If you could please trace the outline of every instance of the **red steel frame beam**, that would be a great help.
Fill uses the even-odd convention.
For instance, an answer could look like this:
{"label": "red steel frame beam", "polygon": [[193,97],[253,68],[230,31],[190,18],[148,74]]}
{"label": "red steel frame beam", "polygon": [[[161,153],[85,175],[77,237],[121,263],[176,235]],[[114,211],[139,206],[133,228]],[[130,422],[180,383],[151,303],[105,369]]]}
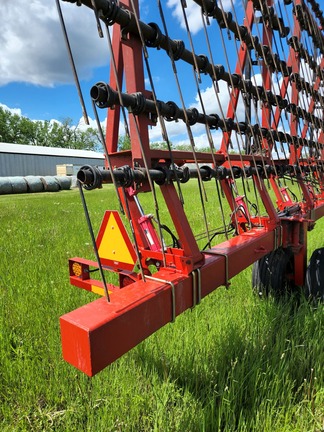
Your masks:
{"label": "red steel frame beam", "polygon": [[220,286],[228,284],[230,279],[270,251],[280,242],[280,231],[276,230],[261,233],[256,230],[252,230],[237,237],[227,241],[204,252],[204,263],[199,269],[200,286],[195,285],[193,281],[194,275],[185,276],[176,270],[162,269],[156,274],[156,280],[139,281],[111,294],[111,302],[108,303],[104,297],[62,316],[60,320],[63,352],[64,359],[88,375],[93,376],[164,325],[170,322],[178,315],[195,304],[194,298],[204,297]]}
{"label": "red steel frame beam", "polygon": [[[112,41],[112,47],[115,59],[115,65],[120,89],[122,89],[123,77],[125,72],[126,88],[128,93],[141,92],[146,93],[144,83],[144,72],[142,58],[142,47],[139,39],[130,38],[122,34],[122,29],[118,26],[114,26]],[[146,115],[139,115],[137,118],[137,127],[133,116],[129,116],[129,124],[130,134],[132,141],[132,151],[134,160],[142,161],[142,151],[149,155],[149,148],[148,127],[152,124]],[[107,119],[107,130],[109,133],[106,137],[106,145],[108,153],[117,152],[120,112],[120,107],[115,107],[115,110],[110,110]],[[117,90],[116,76],[113,64],[111,62],[110,82],[112,89]],[[128,10],[132,9],[130,0],[124,0],[119,4]],[[137,13],[139,13],[138,4],[134,0],[134,4],[137,9]]]}
{"label": "red steel frame beam", "polygon": [[[240,90],[237,88],[233,88],[230,94],[230,100],[228,105],[227,114],[228,118],[234,119],[239,99],[240,94]],[[235,74],[242,75],[246,62],[248,54],[248,51],[246,43],[242,42],[241,47],[237,61],[235,70]],[[244,24],[251,33],[253,25],[254,19],[254,9],[252,1],[248,1],[246,9],[246,16],[244,20]],[[219,153],[228,154],[228,148],[230,143],[231,137],[231,132],[224,132],[222,141]]]}
{"label": "red steel frame beam", "polygon": [[[290,49],[292,73],[299,73],[300,65],[300,60],[299,56],[295,52],[292,47]],[[298,124],[299,120],[298,117],[291,113],[290,125],[290,129],[291,135],[296,136],[298,135]],[[297,86],[296,82],[291,82],[291,88],[292,90],[290,98],[292,104],[298,105],[299,97]],[[293,20],[294,24],[294,29],[293,36],[298,38],[299,41],[301,37],[301,31],[299,23],[295,15]],[[298,156],[294,145],[290,145],[290,164],[295,164],[297,160]],[[302,2],[296,1],[296,6]]]}
{"label": "red steel frame beam", "polygon": [[[142,56],[142,45],[139,38],[134,38],[124,35],[119,26],[115,26],[113,36],[113,52],[116,53],[115,60],[119,82],[119,88],[122,88],[123,71],[125,74],[127,92],[132,93],[140,91],[148,95],[144,87],[144,70]],[[195,262],[200,261],[202,258],[193,234],[176,191],[173,184],[166,184],[162,189],[166,202],[173,220],[183,248],[190,259]],[[148,127],[152,124],[146,115],[139,115],[135,117],[130,115],[129,118],[130,125],[131,149],[131,158],[132,164],[139,164],[143,166],[143,157],[147,161],[149,169],[151,166],[152,154],[149,144]],[[126,193],[125,195],[120,192],[120,195],[126,215],[133,221],[135,234],[137,240],[140,246],[147,246],[141,230],[136,222],[140,217],[139,211],[134,202],[132,193]],[[113,134],[107,133],[106,140],[106,145],[108,153],[117,151],[118,132],[120,113],[119,107],[117,110],[110,110],[107,122],[107,131],[113,130]],[[110,78],[112,81],[112,88],[117,89],[115,72],[111,66]],[[122,3],[124,7],[130,10],[132,9],[130,0],[124,0]],[[138,2],[134,1],[134,4],[139,15]],[[118,157],[113,160],[118,162]]]}

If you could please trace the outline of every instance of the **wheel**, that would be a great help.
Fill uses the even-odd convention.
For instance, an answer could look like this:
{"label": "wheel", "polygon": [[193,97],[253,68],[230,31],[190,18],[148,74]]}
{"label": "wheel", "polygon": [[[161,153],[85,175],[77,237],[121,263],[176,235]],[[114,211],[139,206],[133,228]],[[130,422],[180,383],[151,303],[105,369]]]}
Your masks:
{"label": "wheel", "polygon": [[305,286],[305,292],[306,296],[312,299],[324,301],[324,248],[319,248],[314,251],[310,259],[310,261],[306,271]]}
{"label": "wheel", "polygon": [[255,292],[261,297],[265,297],[272,294],[275,297],[279,297],[291,291],[294,286],[293,280],[294,264],[293,254],[291,249],[278,248],[265,256],[253,264],[252,273],[252,285]]}

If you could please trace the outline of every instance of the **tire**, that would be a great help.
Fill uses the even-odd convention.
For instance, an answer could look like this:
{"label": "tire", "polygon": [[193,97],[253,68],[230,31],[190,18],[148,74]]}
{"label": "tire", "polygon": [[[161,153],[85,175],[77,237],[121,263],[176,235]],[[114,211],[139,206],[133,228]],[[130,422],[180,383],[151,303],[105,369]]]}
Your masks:
{"label": "tire", "polygon": [[270,295],[279,298],[290,292],[294,286],[293,280],[292,276],[294,272],[294,261],[291,249],[278,248],[265,256],[253,264],[252,273],[252,283],[253,289],[259,297],[266,297]]}
{"label": "tire", "polygon": [[310,259],[310,261],[306,271],[305,286],[305,295],[309,298],[315,300],[324,301],[324,248],[319,248],[314,251]]}

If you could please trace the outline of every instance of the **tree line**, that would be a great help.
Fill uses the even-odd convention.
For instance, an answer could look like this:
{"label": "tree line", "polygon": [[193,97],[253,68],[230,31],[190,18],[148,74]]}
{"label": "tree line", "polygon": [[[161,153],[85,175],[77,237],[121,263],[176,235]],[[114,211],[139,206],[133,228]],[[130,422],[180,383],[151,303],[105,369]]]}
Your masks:
{"label": "tree line", "polygon": [[[66,118],[60,122],[53,120],[51,121],[47,120],[43,121],[39,120],[35,121],[22,116],[0,107],[0,142],[41,146],[88,150],[99,151],[103,151],[102,146],[97,129],[89,127],[81,130],[78,126],[74,126],[71,118]],[[131,149],[131,142],[129,136],[121,135],[118,141],[118,151]],[[192,151],[191,144],[174,145],[170,142],[171,150]],[[150,148],[165,150],[169,149],[167,143],[162,141],[150,143]],[[196,148],[196,151],[203,152],[210,152],[210,147],[204,148]]]}
{"label": "tree line", "polygon": [[22,144],[53,147],[59,147],[75,149],[92,150],[102,150],[102,147],[97,130],[93,128],[82,129],[72,124],[72,119],[66,117],[62,122],[46,120],[44,121],[39,120],[35,121],[19,115],[0,107],[0,142]]}
{"label": "tree line", "polygon": [[[123,135],[119,137],[118,142],[118,149],[119,151],[123,150],[127,150],[131,149],[131,143],[130,139],[127,135]],[[172,143],[169,144],[171,150],[192,152],[192,146],[189,144],[181,144],[175,145]],[[150,148],[153,149],[165,150],[169,150],[168,144],[164,141],[158,141],[156,142],[151,142],[150,144]],[[204,147],[195,148],[195,151],[200,152],[205,152],[207,153],[211,151],[209,145]]]}

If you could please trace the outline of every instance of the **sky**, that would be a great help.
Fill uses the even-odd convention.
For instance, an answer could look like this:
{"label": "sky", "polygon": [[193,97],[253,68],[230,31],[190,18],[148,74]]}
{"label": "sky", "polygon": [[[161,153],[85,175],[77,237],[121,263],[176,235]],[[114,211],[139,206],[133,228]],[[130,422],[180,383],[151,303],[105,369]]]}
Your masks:
{"label": "sky", "polygon": [[[1,46],[0,63],[0,103],[34,120],[41,120],[60,119],[71,117],[76,123],[82,114],[77,95],[54,0],[32,0],[27,3],[23,0],[2,0],[0,4],[0,21],[1,25],[0,42]],[[107,64],[108,58],[104,43],[98,38],[92,13],[84,7],[78,8],[73,5],[61,2],[75,60],[84,91],[87,91],[99,68]]]}
{"label": "sky", "polygon": [[[58,17],[55,0],[14,0],[0,0],[0,23],[1,27],[0,40],[0,104],[14,112],[34,120],[62,120],[70,117],[75,125],[79,123],[82,116],[82,112]],[[109,52],[107,38],[99,39],[93,12],[85,6],[79,7],[70,3],[60,2],[76,66],[91,122],[94,125],[89,93],[92,85],[99,81],[108,81],[109,71]],[[176,83],[170,62],[166,54],[151,48],[149,52],[149,62],[158,99],[165,101],[175,100],[179,106],[179,97]],[[164,0],[162,4],[168,26],[168,31],[171,38],[184,40],[188,49],[190,45],[185,26],[180,0]],[[201,110],[196,84],[193,77],[192,68],[182,62],[177,62],[177,73],[186,107],[196,107]],[[196,53],[208,55],[205,43],[200,53],[205,38],[200,9],[193,0],[187,0],[186,14],[192,35]],[[221,114],[210,78],[202,76],[202,81],[199,87],[208,112]],[[223,52],[218,26],[212,21],[208,30],[214,63],[227,65]],[[161,19],[156,8],[157,2],[150,0],[140,0],[141,19],[146,22],[157,22],[162,29]],[[188,143],[184,124],[172,122],[167,124],[171,142]],[[242,2],[233,0],[222,0],[223,7],[227,11],[233,3],[241,23],[243,17]],[[224,82],[219,82],[220,90],[218,97],[226,112],[228,102],[228,90]],[[199,146],[206,142],[204,127],[200,124],[194,131]],[[235,65],[236,53],[232,41],[228,41],[225,33],[226,41],[232,44],[232,49],[228,51],[229,61]],[[159,127],[150,130],[151,140],[161,140],[161,132]],[[242,118],[244,110],[242,103],[238,106],[238,115]],[[103,121],[107,113],[100,111],[100,117]]]}

